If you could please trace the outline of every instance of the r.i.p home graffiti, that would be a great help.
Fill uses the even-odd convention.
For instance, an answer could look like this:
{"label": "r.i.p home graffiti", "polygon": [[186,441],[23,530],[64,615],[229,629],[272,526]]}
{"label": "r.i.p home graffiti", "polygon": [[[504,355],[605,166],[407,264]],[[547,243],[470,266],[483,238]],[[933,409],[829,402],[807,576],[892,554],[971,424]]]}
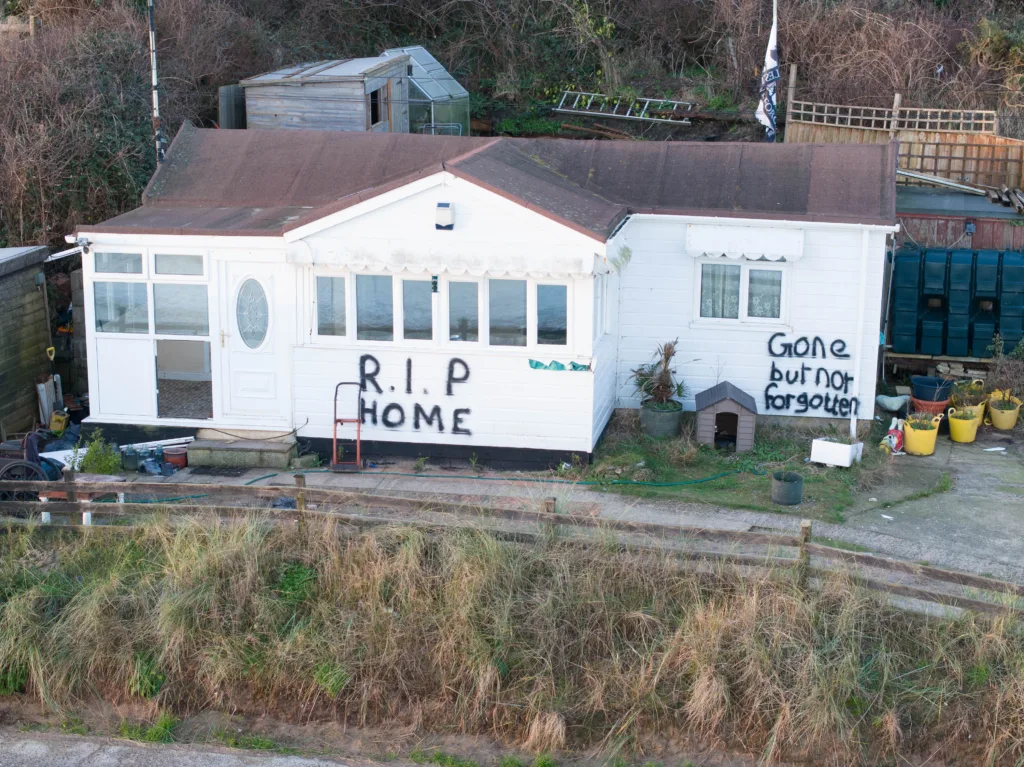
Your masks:
{"label": "r.i.p home graffiti", "polygon": [[[382,426],[388,429],[435,430],[439,433],[470,436],[472,432],[466,425],[466,418],[472,413],[470,408],[452,408],[449,414],[438,404],[388,402],[383,399],[372,398],[374,394],[385,395],[385,390],[377,378],[382,377],[382,366],[377,358],[369,354],[363,354],[359,361],[359,379],[362,395],[359,402],[359,416],[363,425]],[[468,382],[470,375],[469,365],[461,358],[453,357],[448,360],[445,381],[445,397],[455,397],[456,386]],[[405,395],[414,395],[413,359],[408,357],[405,361],[404,382]],[[428,390],[422,389],[423,395],[429,395]],[[390,386],[390,391],[395,392],[395,386]]]}
{"label": "r.i.p home graffiti", "polygon": [[789,341],[786,333],[774,333],[768,341],[768,353],[771,358],[770,381],[764,391],[764,408],[766,413],[775,412],[797,415],[813,415],[844,418],[858,415],[859,403],[854,385],[855,377],[850,371],[850,357],[845,340],[835,339],[828,343],[820,337],[801,336]]}

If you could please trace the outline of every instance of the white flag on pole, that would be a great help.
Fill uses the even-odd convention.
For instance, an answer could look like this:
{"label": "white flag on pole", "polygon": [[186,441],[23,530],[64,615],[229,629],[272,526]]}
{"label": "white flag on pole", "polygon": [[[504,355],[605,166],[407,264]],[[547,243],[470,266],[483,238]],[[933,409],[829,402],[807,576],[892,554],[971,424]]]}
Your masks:
{"label": "white flag on pole", "polygon": [[760,102],[755,114],[757,120],[766,127],[766,140],[772,142],[776,141],[776,124],[777,86],[780,79],[779,61],[777,46],[777,0],[773,2],[773,22],[770,33],[760,85]]}

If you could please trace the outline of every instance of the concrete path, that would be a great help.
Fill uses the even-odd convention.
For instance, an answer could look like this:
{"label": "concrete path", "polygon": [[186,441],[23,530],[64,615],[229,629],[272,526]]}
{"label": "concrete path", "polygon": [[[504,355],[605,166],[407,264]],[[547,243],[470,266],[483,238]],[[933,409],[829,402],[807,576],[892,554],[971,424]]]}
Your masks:
{"label": "concrete path", "polygon": [[[185,745],[144,745],[93,737],[55,735],[35,733],[0,732],[0,767],[338,767],[339,762],[290,756]],[[347,762],[353,767],[360,763]]]}
{"label": "concrete path", "polygon": [[[1024,582],[1024,455],[1014,440],[990,429],[977,444],[957,445],[940,435],[934,457],[896,456],[893,464],[900,476],[876,490],[861,493],[843,525],[815,521],[814,536],[848,542],[895,558]],[[798,532],[800,519],[799,506],[790,513],[769,513],[721,508],[706,504],[682,503],[668,499],[643,499],[579,485],[529,481],[532,477],[511,472],[485,475],[484,479],[457,476],[471,473],[468,467],[447,476],[435,470],[414,476],[409,461],[396,461],[394,465],[357,474],[308,473],[307,486],[345,489],[426,498],[462,499],[472,503],[539,509],[546,497],[555,497],[560,508],[610,519],[733,530],[765,529]],[[220,479],[204,476],[177,475],[168,481],[244,483],[273,472],[256,469],[237,479]],[[953,478],[951,491],[905,502],[906,497],[935,488],[945,471]],[[283,471],[255,483],[261,485],[293,485],[292,473]],[[984,452],[991,447],[1005,448],[1000,452]]]}

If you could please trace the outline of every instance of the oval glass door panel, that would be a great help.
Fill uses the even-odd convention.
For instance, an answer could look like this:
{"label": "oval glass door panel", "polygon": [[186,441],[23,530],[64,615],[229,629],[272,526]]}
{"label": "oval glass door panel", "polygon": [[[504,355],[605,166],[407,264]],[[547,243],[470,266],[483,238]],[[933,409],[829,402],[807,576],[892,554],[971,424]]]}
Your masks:
{"label": "oval glass door panel", "polygon": [[247,279],[242,284],[238,295],[236,307],[236,320],[240,337],[249,348],[256,349],[264,342],[267,333],[269,320],[269,308],[265,292],[259,282],[254,279]]}

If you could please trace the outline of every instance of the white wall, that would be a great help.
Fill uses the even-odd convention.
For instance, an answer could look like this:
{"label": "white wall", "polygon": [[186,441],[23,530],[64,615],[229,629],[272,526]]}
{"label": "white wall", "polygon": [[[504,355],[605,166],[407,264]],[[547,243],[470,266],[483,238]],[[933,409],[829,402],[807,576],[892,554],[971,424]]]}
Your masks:
{"label": "white wall", "polygon": [[[634,216],[609,245],[609,254],[626,244],[633,254],[621,277],[619,316],[620,330],[617,393],[618,407],[637,407],[638,399],[629,380],[630,370],[650,360],[658,344],[679,338],[678,371],[689,391],[685,406],[692,410],[694,394],[726,379],[755,397],[759,413],[837,418],[850,417],[841,400],[858,397],[860,418],[872,418],[885,254],[885,232],[871,230],[867,268],[861,368],[857,376],[854,367],[862,236],[861,228],[804,228],[803,257],[788,265],[784,285],[789,309],[782,321],[768,325],[700,321],[695,289],[697,260],[686,252],[686,224],[700,219],[667,216],[657,220]],[[820,337],[827,355],[823,359],[820,345],[815,347],[816,357],[773,357],[769,352],[769,341],[773,336],[776,353],[803,337],[809,344]],[[836,383],[846,374],[853,376],[845,393],[826,387],[819,369],[836,374]],[[772,382],[773,363],[784,379],[768,392],[774,397],[769,404],[764,393]],[[833,342],[844,342],[847,358],[838,358],[830,352]],[[818,407],[803,406],[801,395]],[[785,374],[801,379],[788,384]],[[830,409],[826,412],[824,398],[828,394]],[[796,223],[782,226],[802,228]]]}
{"label": "white wall", "polygon": [[[296,424],[304,424],[298,435],[308,437],[331,437],[333,389],[338,381],[360,381],[360,361],[366,354],[374,359],[364,362],[368,373],[380,367],[376,380],[383,392],[378,392],[370,381],[362,397],[368,407],[377,406],[377,424],[373,426],[371,414],[364,417],[363,440],[444,444],[460,446],[493,446],[591,452],[592,391],[595,376],[590,372],[531,370],[528,355],[494,353],[486,348],[476,352],[442,349],[415,351],[379,344],[353,348],[295,347],[293,356]],[[444,430],[420,420],[420,429],[415,429],[415,407],[418,403],[427,414],[439,406]],[[353,387],[344,387],[339,398],[339,417],[354,417],[356,407]],[[411,387],[407,387],[407,361],[411,360]],[[390,427],[383,425],[384,408],[389,409]],[[454,380],[468,377],[465,382],[453,381],[448,395],[449,370]],[[456,430],[455,417],[459,416],[461,432]]]}

